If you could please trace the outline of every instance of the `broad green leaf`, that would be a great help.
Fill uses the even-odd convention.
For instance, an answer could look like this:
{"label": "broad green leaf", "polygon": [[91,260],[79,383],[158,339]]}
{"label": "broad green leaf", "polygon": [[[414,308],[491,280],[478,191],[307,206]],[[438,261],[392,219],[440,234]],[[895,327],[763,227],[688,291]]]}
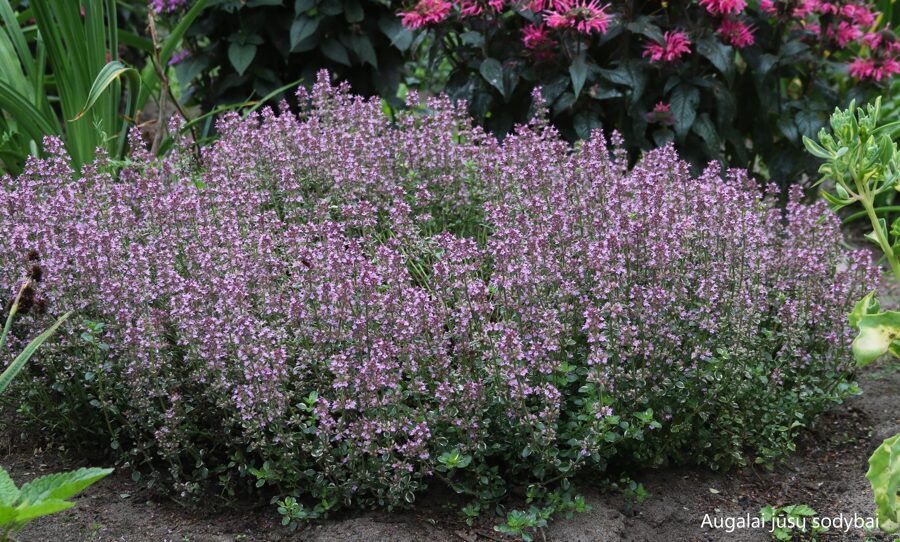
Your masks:
{"label": "broad green leaf", "polygon": [[229,46],[228,51],[228,56],[229,60],[239,75],[243,75],[256,55],[257,47],[255,44],[244,44],[236,42],[232,42]]}
{"label": "broad green leaf", "polygon": [[[0,505],[11,506],[19,499],[19,491],[12,479],[10,477],[6,470],[0,467]],[[4,522],[0,521],[0,525]]]}
{"label": "broad green leaf", "polygon": [[571,78],[574,93],[576,98],[579,96],[587,77],[588,69],[586,61],[586,54],[583,52],[577,56],[569,67],[569,71]]}
{"label": "broad green leaf", "polygon": [[15,508],[6,505],[0,504],[0,530],[5,526],[14,524],[16,513]]}
{"label": "broad green leaf", "polygon": [[140,85],[140,74],[136,69],[125,66],[122,62],[115,60],[106,64],[97,75],[88,94],[87,101],[81,110],[70,122],[74,122],[87,113],[109,86],[119,79],[120,77],[125,76],[133,89],[131,93],[135,100],[139,93]]}
{"label": "broad green leaf", "polygon": [[0,395],[8,387],[12,380],[21,370],[29,359],[33,356],[36,351],[56,330],[72,313],[70,312],[60,317],[53,325],[30,342],[21,353],[17,356],[9,367],[0,374]]}
{"label": "broad green leaf", "polygon": [[719,39],[713,38],[711,35],[697,41],[697,52],[710,61],[721,73],[727,77],[731,77],[733,63],[734,53],[731,47],[722,43]]}
{"label": "broad green leaf", "polygon": [[363,9],[357,0],[344,0],[344,14],[347,22],[353,24],[363,22],[365,15]]}
{"label": "broad green leaf", "polygon": [[627,24],[627,29],[631,32],[639,34],[659,43],[664,42],[665,38],[662,30],[657,26],[652,23],[652,18],[645,15],[641,15],[632,22]]}
{"label": "broad green leaf", "polygon": [[37,518],[55,513],[74,507],[75,503],[59,499],[47,499],[33,504],[17,507],[15,521],[18,526]]}
{"label": "broad green leaf", "polygon": [[378,65],[377,56],[369,38],[365,35],[348,34],[345,38],[345,43],[355,55],[359,58],[362,63],[367,63],[377,69]]}
{"label": "broad green leaf", "polygon": [[320,19],[319,17],[309,17],[305,15],[299,15],[293,22],[290,29],[290,46],[292,50],[299,43],[314,34],[318,27]]}
{"label": "broad green leaf", "polygon": [[507,96],[507,90],[504,85],[503,67],[499,60],[492,58],[486,58],[481,63],[479,71],[483,78],[500,92],[503,96]]}
{"label": "broad green leaf", "polygon": [[397,17],[382,16],[378,21],[379,28],[391,41],[391,45],[403,52],[407,50],[412,43],[415,36],[411,30],[404,27]]}
{"label": "broad green leaf", "polygon": [[865,314],[858,317],[857,325],[859,333],[852,343],[852,350],[858,365],[863,367],[873,362],[889,351],[892,343],[900,337],[900,312],[894,311],[888,311],[872,314]]}
{"label": "broad green leaf", "polygon": [[714,155],[718,154],[720,146],[720,141],[714,125],[709,116],[708,113],[703,113],[698,116],[692,127],[693,132],[700,136],[707,145],[709,149]]}
{"label": "broad green leaf", "polygon": [[682,137],[687,134],[696,119],[697,113],[697,108],[700,99],[699,90],[695,87],[684,84],[677,85],[671,94],[670,107],[675,120],[675,130],[678,135]]}
{"label": "broad green leaf", "polygon": [[114,469],[88,468],[79,468],[81,469],[65,473],[59,473],[43,476],[23,485],[20,489],[20,500],[24,503],[37,503],[48,500],[57,499],[66,499],[79,493],[87,487],[112,473]]}
{"label": "broad green leaf", "polygon": [[334,39],[328,39],[322,46],[322,53],[328,58],[334,61],[349,66],[351,63],[346,48],[341,43]]}
{"label": "broad green leaf", "polygon": [[900,530],[900,498],[898,494],[900,490],[900,433],[884,441],[876,450],[869,460],[869,469],[866,475],[872,485],[880,527],[884,531],[889,533]]}

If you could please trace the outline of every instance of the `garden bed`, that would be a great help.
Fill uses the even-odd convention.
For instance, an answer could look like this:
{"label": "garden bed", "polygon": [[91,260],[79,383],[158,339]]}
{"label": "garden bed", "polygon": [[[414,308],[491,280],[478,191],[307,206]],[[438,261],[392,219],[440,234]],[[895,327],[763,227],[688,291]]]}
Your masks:
{"label": "garden bed", "polygon": [[[900,430],[895,391],[900,387],[900,370],[884,365],[865,372],[861,380],[864,395],[850,399],[821,418],[815,428],[802,439],[796,455],[786,465],[769,472],[762,469],[746,469],[725,474],[698,469],[659,470],[633,475],[652,494],[641,504],[633,506],[621,495],[592,491],[589,486],[582,487],[593,510],[551,523],[546,540],[575,541],[652,541],[664,539],[675,541],[770,541],[766,532],[746,530],[733,533],[713,532],[701,527],[704,515],[735,516],[756,515],[764,505],[809,504],[823,517],[872,515],[871,489],[864,477],[867,458],[881,440]],[[229,509],[184,508],[137,488],[126,473],[118,473],[84,493],[72,511],[33,522],[20,534],[21,541],[180,541],[203,542],[293,540],[445,541],[506,540],[505,536],[491,530],[491,517],[485,517],[481,524],[470,527],[444,505],[447,496],[436,490],[425,494],[415,511],[394,513],[377,512],[339,517],[308,526],[293,534],[282,528],[270,505],[264,502],[244,503]],[[37,449],[33,453],[9,452],[10,437],[4,436],[1,463],[18,481],[82,464],[70,461],[64,453]],[[887,536],[855,531],[822,535],[819,540],[889,540]]]}

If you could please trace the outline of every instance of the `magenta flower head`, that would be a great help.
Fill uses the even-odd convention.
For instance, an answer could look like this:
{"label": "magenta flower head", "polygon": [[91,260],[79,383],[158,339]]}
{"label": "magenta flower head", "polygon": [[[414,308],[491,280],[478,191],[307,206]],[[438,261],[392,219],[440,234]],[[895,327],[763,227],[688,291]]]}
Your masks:
{"label": "magenta flower head", "polygon": [[706,9],[710,14],[715,15],[736,14],[742,12],[745,8],[747,4],[746,0],[700,0],[700,5]]}
{"label": "magenta flower head", "polygon": [[648,123],[657,123],[665,125],[673,125],[675,120],[670,110],[670,104],[660,101],[654,107],[650,112],[646,113],[645,117]]}
{"label": "magenta flower head", "polygon": [[754,44],[755,41],[753,33],[753,27],[742,22],[728,18],[722,20],[717,31],[723,41],[740,49]]}
{"label": "magenta flower head", "polygon": [[522,29],[524,46],[528,49],[533,50],[542,50],[554,46],[557,42],[550,37],[546,24],[531,24]]}
{"label": "magenta flower head", "polygon": [[409,11],[399,13],[403,25],[408,28],[414,29],[439,23],[446,19],[453,5],[443,0],[421,0]]}
{"label": "magenta flower head", "polygon": [[848,73],[853,77],[859,80],[869,80],[879,82],[883,80],[887,80],[900,73],[900,62],[893,58],[885,58],[881,59],[869,58],[858,58],[851,62],[848,68]]}
{"label": "magenta flower head", "polygon": [[573,28],[582,34],[605,33],[612,18],[606,11],[611,5],[607,4],[601,5],[597,0],[556,0],[552,10],[547,12],[546,20],[549,27],[554,28]]}
{"label": "magenta flower head", "polygon": [[670,63],[679,59],[683,56],[691,52],[691,42],[687,34],[682,31],[674,31],[664,33],[664,42],[660,43],[653,41],[647,42],[644,47],[643,57],[649,57],[651,62],[661,62]]}

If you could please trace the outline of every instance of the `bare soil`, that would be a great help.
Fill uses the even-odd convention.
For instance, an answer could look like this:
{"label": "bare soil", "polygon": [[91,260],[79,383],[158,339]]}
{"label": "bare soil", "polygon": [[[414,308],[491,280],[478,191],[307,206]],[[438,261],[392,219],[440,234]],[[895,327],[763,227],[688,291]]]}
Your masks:
{"label": "bare soil", "polygon": [[[860,375],[864,394],[849,400],[821,418],[813,429],[803,437],[795,455],[783,466],[770,471],[749,468],[724,474],[695,469],[650,471],[633,475],[652,495],[639,505],[619,494],[592,489],[589,481],[582,481],[582,490],[592,507],[590,511],[553,522],[536,540],[576,542],[686,542],[727,541],[750,542],[773,540],[766,530],[737,530],[731,533],[702,526],[704,517],[756,517],[763,505],[809,504],[823,517],[872,517],[872,494],[865,476],[868,456],[883,439],[900,431],[900,370],[889,362]],[[424,495],[415,510],[401,513],[372,512],[335,518],[291,532],[281,526],[273,507],[267,504],[244,504],[226,509],[185,508],[139,489],[126,473],[112,475],[76,498],[77,507],[58,515],[36,520],[17,535],[21,542],[66,542],[99,541],[152,542],[312,541],[470,542],[508,539],[490,527],[500,519],[487,517],[474,526],[467,526],[439,490]],[[0,463],[20,483],[46,473],[82,466],[66,459],[60,451],[36,449],[28,452],[0,452]],[[885,535],[854,529],[844,533],[833,530],[818,537],[820,541],[892,540]]]}

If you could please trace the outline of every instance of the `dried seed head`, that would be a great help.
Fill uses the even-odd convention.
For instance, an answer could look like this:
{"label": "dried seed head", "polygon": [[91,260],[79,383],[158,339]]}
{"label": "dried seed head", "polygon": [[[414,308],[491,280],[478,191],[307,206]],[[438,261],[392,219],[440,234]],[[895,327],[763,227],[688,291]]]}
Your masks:
{"label": "dried seed head", "polygon": [[34,306],[35,298],[35,291],[32,285],[29,283],[22,291],[19,301],[18,313],[25,314]]}
{"label": "dried seed head", "polygon": [[40,256],[37,250],[33,249],[30,249],[26,255],[26,260],[30,262],[32,262],[40,260]]}
{"label": "dried seed head", "polygon": [[34,264],[30,267],[28,275],[34,282],[39,282],[42,280],[44,271],[42,267],[38,264]]}

